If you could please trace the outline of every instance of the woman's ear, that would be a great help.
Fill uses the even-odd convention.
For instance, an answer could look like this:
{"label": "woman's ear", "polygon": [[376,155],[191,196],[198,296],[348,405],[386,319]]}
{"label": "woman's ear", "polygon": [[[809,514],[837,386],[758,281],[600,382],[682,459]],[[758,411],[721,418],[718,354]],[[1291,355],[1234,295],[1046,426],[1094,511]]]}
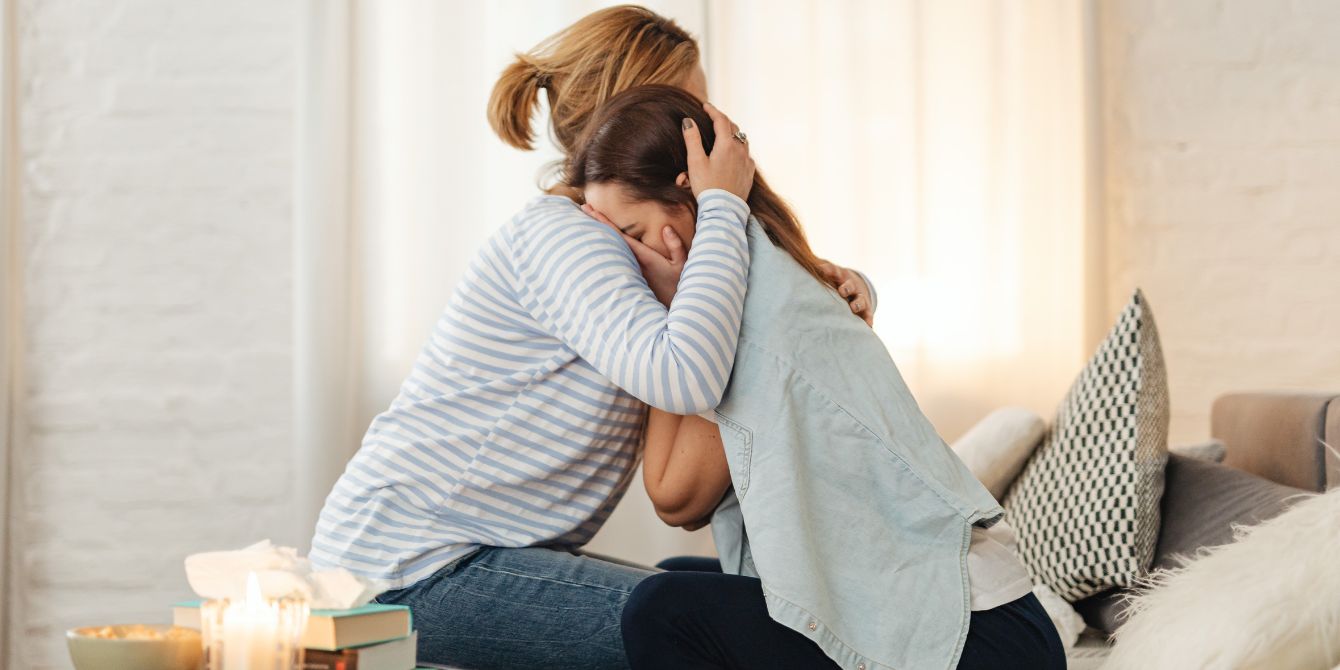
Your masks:
{"label": "woman's ear", "polygon": [[682,172],[677,175],[675,182],[676,186],[683,188],[691,188],[689,178],[686,172]]}

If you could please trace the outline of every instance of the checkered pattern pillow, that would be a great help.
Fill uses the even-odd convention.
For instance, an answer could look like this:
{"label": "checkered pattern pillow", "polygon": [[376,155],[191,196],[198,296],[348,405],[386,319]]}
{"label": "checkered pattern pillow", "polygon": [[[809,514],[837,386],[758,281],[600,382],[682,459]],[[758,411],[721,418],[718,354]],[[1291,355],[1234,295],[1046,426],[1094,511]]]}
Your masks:
{"label": "checkered pattern pillow", "polygon": [[1007,519],[1017,531],[1020,556],[1034,579],[1072,602],[1115,586],[1129,586],[1148,569],[1153,557],[1160,523],[1159,503],[1162,494],[1169,414],[1166,374],[1154,318],[1142,293],[1137,289],[1117,322],[1063,399],[1053,426],[1012,487],[1003,503]]}

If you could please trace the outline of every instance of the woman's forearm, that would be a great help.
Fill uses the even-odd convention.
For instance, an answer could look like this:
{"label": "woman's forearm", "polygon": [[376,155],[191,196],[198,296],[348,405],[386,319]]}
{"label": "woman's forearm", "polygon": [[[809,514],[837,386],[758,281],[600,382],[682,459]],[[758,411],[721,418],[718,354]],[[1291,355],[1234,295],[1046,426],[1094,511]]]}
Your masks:
{"label": "woman's forearm", "polygon": [[511,291],[540,329],[569,347],[613,383],[649,405],[687,414],[714,408],[721,400],[734,361],[748,272],[747,202],[720,189],[704,191],[698,199],[697,227],[676,294],[669,309],[661,304],[645,282],[633,253],[617,233],[568,202],[557,198],[542,199],[522,212],[523,222],[510,228],[509,251],[516,274],[513,286],[498,287],[500,294]]}
{"label": "woman's forearm", "polygon": [[667,525],[682,526],[700,520],[713,510],[730,484],[729,468],[716,424],[695,415],[682,416],[651,408],[648,415],[643,461],[644,483],[658,515]]}

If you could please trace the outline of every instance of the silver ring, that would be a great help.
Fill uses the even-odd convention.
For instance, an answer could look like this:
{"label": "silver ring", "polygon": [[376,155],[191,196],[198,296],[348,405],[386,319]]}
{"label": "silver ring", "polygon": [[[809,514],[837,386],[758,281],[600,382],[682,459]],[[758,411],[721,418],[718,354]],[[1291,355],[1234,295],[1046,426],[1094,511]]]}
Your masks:
{"label": "silver ring", "polygon": [[747,144],[747,138],[746,134],[742,131],[737,130],[732,136],[743,144]]}

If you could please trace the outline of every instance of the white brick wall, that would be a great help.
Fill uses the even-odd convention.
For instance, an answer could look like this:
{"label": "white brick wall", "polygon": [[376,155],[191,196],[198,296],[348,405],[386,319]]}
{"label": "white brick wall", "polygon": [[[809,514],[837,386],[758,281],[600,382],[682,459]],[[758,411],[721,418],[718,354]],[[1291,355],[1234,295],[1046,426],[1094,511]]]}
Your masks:
{"label": "white brick wall", "polygon": [[1228,391],[1288,388],[1340,391],[1340,146],[1340,3],[1329,0],[1123,0],[1100,3],[1106,145],[1109,313],[1115,314],[1133,286],[1142,285],[1155,311],[1163,340],[1173,404],[1173,443],[1206,437],[1210,405],[1215,396]]}
{"label": "white brick wall", "polygon": [[68,668],[63,632],[69,626],[120,621],[167,621],[169,603],[189,596],[180,561],[189,552],[236,546],[265,536],[287,539],[290,505],[290,361],[292,118],[296,6],[282,2],[20,0],[19,7],[23,225],[27,234],[26,320],[29,435],[16,472],[23,493],[15,508],[22,575],[10,668]]}

